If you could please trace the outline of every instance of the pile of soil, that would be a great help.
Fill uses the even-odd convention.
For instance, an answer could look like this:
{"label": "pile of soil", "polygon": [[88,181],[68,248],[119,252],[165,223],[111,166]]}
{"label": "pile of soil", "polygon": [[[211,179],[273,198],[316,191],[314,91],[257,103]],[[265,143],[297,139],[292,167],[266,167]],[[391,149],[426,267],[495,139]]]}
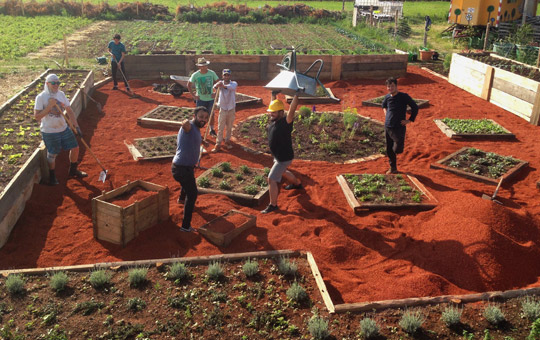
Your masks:
{"label": "pile of soil", "polygon": [[[154,93],[150,82],[136,91],[142,98],[133,99],[126,93],[112,90],[111,83],[97,90],[94,98],[105,104],[102,116],[93,105],[79,117],[80,125],[93,151],[109,171],[110,177],[104,184],[98,181],[100,167],[82,145],[80,168],[90,174],[85,180],[67,179],[68,157],[64,151],[58,158],[57,173],[61,184],[54,187],[36,185],[23,213],[6,244],[0,251],[0,268],[42,267],[112,261],[206,255],[275,249],[304,249],[312,252],[335,303],[353,302],[502,290],[540,285],[540,205],[536,183],[539,179],[538,128],[510,113],[454,86],[438,77],[416,67],[409,67],[408,73],[399,82],[399,89],[413,97],[429,99],[431,106],[420,110],[415,123],[408,125],[405,152],[398,156],[398,168],[417,177],[440,203],[430,211],[380,211],[355,215],[348,205],[335,177],[344,173],[384,173],[389,167],[385,158],[353,164],[335,164],[323,161],[294,160],[290,168],[303,182],[305,190],[280,191],[277,212],[265,215],[257,213],[263,206],[247,208],[220,194],[199,195],[192,222],[196,228],[234,208],[257,215],[257,226],[239,236],[225,249],[218,248],[196,233],[184,233],[179,230],[184,206],[176,203],[180,188],[170,173],[170,160],[135,162],[124,144],[136,138],[164,135],[166,131],[137,126],[137,118],[159,105],[194,106],[188,98],[175,98]],[[94,239],[90,199],[137,178],[170,187],[170,220],[145,230],[124,248]],[[511,182],[503,184],[498,196],[502,206],[481,198],[482,193],[493,193],[493,186],[466,179],[444,171],[430,168],[430,164],[463,147],[469,146],[529,161],[530,167]],[[443,135],[432,120],[450,115],[456,118],[491,118],[515,134],[516,141],[455,141]],[[342,103],[317,105],[317,111],[340,111],[350,106],[358,109],[359,114],[382,121],[383,113],[380,108],[362,107],[361,101],[386,94],[385,80],[349,80],[346,87],[330,87]],[[208,168],[223,161],[259,168],[272,166],[271,156],[253,154],[236,147],[225,152],[205,154],[200,164]],[[264,104],[237,110],[236,123],[266,110],[271,95],[263,86],[266,82],[239,82],[239,92],[262,98]],[[204,171],[196,168],[195,176]]]}
{"label": "pile of soil", "polygon": [[139,187],[135,187],[129,190],[122,194],[107,201],[110,203],[122,207],[126,207],[138,201],[142,201],[144,199],[148,197],[156,194],[156,192],[146,190],[145,188]]}

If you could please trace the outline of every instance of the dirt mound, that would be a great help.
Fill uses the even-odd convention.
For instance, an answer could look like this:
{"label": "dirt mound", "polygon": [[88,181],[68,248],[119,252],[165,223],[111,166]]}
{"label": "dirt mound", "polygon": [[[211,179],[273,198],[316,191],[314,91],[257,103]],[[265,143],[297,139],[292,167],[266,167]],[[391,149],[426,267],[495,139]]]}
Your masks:
{"label": "dirt mound", "polygon": [[129,84],[131,88],[142,88],[148,86],[149,82],[147,81],[140,80],[136,79],[131,79],[133,80],[129,80]]}

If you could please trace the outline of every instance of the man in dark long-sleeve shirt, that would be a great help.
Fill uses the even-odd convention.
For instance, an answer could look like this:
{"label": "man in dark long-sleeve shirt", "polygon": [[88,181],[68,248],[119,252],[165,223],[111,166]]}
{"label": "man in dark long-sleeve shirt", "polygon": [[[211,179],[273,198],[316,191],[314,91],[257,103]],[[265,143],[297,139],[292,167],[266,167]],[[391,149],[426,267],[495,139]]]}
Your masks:
{"label": "man in dark long-sleeve shirt", "polygon": [[[397,164],[397,154],[403,153],[406,130],[406,125],[414,121],[418,112],[418,107],[414,100],[407,94],[402,92],[398,92],[397,85],[397,80],[393,78],[386,79],[386,85],[389,92],[383,100],[382,105],[385,116],[386,150],[389,160],[390,168],[386,174],[391,174],[398,173]],[[406,119],[407,106],[411,107],[410,119]]]}

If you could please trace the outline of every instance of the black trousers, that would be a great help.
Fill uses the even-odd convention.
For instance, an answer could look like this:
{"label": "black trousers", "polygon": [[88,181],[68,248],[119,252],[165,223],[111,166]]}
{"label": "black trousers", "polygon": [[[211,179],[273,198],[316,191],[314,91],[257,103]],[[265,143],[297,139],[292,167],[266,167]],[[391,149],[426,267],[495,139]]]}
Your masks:
{"label": "black trousers", "polygon": [[185,195],[184,214],[183,218],[182,227],[187,229],[191,227],[192,214],[194,209],[198,194],[198,191],[194,174],[194,166],[179,166],[172,163],[172,174],[174,179],[179,182],[181,186],[181,190],[180,197]]}
{"label": "black trousers", "polygon": [[[114,84],[114,86],[117,86],[118,85],[117,78],[116,80],[117,76],[118,67],[117,62],[113,61],[111,63],[112,72],[112,76]],[[126,78],[122,77],[123,80],[126,87],[127,88],[129,88],[129,84],[127,82],[127,77],[124,65],[124,64],[123,60],[120,64],[121,69],[123,73]]]}
{"label": "black trousers", "polygon": [[397,154],[401,154],[404,150],[404,146],[406,130],[406,126],[399,125],[401,126],[389,128],[385,126],[386,146],[386,152],[389,159],[390,168],[393,170],[397,170]]}

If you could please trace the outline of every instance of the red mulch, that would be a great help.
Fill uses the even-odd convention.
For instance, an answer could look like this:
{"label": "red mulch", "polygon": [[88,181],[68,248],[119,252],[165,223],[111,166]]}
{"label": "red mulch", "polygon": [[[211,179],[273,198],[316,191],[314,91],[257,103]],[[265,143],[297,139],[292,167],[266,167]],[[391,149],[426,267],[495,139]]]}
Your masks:
{"label": "red mulch", "polygon": [[[291,168],[303,180],[306,190],[281,191],[279,198],[280,212],[264,215],[257,214],[263,206],[251,208],[241,206],[223,195],[199,195],[193,219],[193,226],[199,226],[234,208],[257,215],[257,227],[241,235],[227,248],[218,248],[196,233],[183,233],[179,230],[184,206],[176,203],[179,187],[170,174],[170,160],[135,162],[123,142],[136,138],[170,134],[175,132],[139,127],[135,119],[159,105],[194,106],[185,94],[179,99],[153,92],[151,82],[132,81],[134,90],[142,98],[132,99],[123,91],[112,91],[110,83],[98,90],[93,96],[104,105],[104,114],[100,116],[93,105],[82,114],[79,120],[86,139],[111,176],[104,184],[97,181],[101,169],[87,151],[81,146],[81,169],[91,174],[86,180],[66,180],[68,167],[67,153],[60,154],[57,171],[61,185],[54,187],[36,185],[24,212],[6,244],[0,251],[0,269],[82,264],[97,262],[205,255],[276,249],[304,249],[313,253],[332,296],[336,303],[466,293],[536,286],[540,285],[540,207],[536,185],[540,158],[538,146],[539,128],[516,116],[415,67],[410,67],[407,76],[399,81],[400,89],[416,98],[430,99],[430,106],[420,110],[417,121],[408,128],[405,153],[398,158],[399,168],[416,176],[439,201],[439,206],[430,211],[418,212],[413,210],[372,212],[354,215],[335,179],[339,173],[384,173],[388,167],[386,158],[355,164],[343,165],[295,160]],[[93,239],[91,197],[138,179],[169,186],[171,220],[144,231],[124,248]],[[441,170],[430,169],[429,165],[464,146],[471,146],[528,161],[531,166],[516,179],[500,188],[499,197],[504,207],[482,199],[482,193],[493,194],[494,186],[472,181]],[[458,118],[492,118],[517,136],[517,141],[454,141],[442,134],[432,120],[447,117]],[[360,114],[383,120],[381,108],[361,107],[361,101],[385,94],[384,80],[332,81],[326,85],[343,101],[338,104],[317,105],[317,111],[357,107]],[[208,167],[223,161],[257,167],[272,165],[271,157],[250,154],[236,147],[231,151],[204,155],[201,164]],[[265,112],[270,92],[262,88],[265,82],[240,82],[240,92],[263,98],[264,105],[242,108],[237,113],[237,122],[249,116]],[[204,170],[196,170],[197,177]]]}

